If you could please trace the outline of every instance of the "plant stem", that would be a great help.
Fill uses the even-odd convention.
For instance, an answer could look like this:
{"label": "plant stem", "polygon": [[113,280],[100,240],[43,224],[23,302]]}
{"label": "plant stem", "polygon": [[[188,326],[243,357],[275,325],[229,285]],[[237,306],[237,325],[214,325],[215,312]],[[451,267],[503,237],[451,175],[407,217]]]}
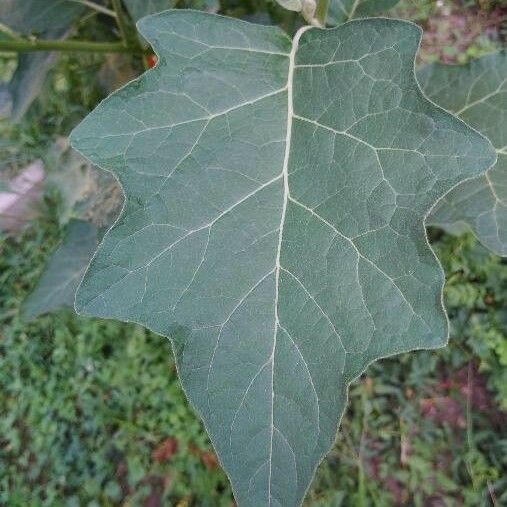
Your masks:
{"label": "plant stem", "polygon": [[327,15],[329,6],[329,0],[318,0],[315,16],[316,19],[322,27],[326,26]]}
{"label": "plant stem", "polygon": [[359,4],[359,0],[355,0],[355,1],[348,15],[348,20],[349,20],[353,19],[357,8]]}
{"label": "plant stem", "polygon": [[110,9],[107,8],[93,2],[89,0],[70,0],[72,1],[83,5],[98,12],[112,17],[116,17],[116,13]]}
{"label": "plant stem", "polygon": [[116,21],[122,37],[124,46],[127,47],[129,46],[128,28],[123,12],[120,0],[112,0],[112,5],[114,9],[116,16]]}
{"label": "plant stem", "polygon": [[139,48],[132,48],[128,47],[122,42],[96,42],[72,40],[43,40],[35,39],[33,40],[24,39],[20,40],[16,40],[0,41],[0,51],[7,52],[22,52],[45,51],[76,51],[106,53],[142,53],[143,51]]}
{"label": "plant stem", "polygon": [[367,503],[366,484],[366,480],[364,466],[364,457],[365,439],[368,429],[368,422],[369,410],[367,400],[367,391],[364,383],[361,390],[362,418],[362,428],[358,453],[358,480],[357,503],[358,507],[366,507]]}

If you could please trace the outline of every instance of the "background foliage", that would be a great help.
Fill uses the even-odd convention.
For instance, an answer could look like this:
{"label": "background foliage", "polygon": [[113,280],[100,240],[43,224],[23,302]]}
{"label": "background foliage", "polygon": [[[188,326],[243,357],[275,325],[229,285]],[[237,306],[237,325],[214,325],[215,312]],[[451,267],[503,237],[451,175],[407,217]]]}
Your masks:
{"label": "background foliage", "polygon": [[[67,211],[63,189],[53,183],[45,186],[43,199],[38,203],[38,218],[16,234],[1,233],[0,247],[0,505],[17,506],[117,505],[232,506],[232,499],[227,480],[220,471],[204,430],[183,397],[166,340],[133,325],[81,318],[67,309],[26,323],[19,310],[38,280],[47,258],[66,233],[60,217]],[[470,506],[507,504],[507,336],[507,271],[505,262],[489,253],[471,236],[453,237],[431,230],[433,243],[447,273],[446,300],[452,328],[450,347],[437,352],[418,352],[377,363],[351,388],[350,405],[335,447],[320,468],[306,504],[313,506],[366,505]],[[0,167],[4,173],[14,174],[35,158],[44,158],[47,178],[57,169],[50,149],[107,93],[143,70],[147,63],[143,56],[111,56],[88,53],[64,53],[45,79],[36,99],[20,122],[0,122]],[[421,61],[461,62],[502,46],[502,23],[507,11],[498,1],[401,1],[391,14],[414,20],[426,28]],[[220,3],[221,13],[280,25],[292,32],[301,21],[269,1],[227,0]],[[95,187],[109,190],[83,209],[72,209],[71,217],[88,217],[101,228],[104,215],[112,212],[122,199],[113,183],[100,181]],[[75,35],[84,40],[115,40],[117,29],[110,17],[94,13],[79,20]],[[0,76],[8,80],[18,64],[14,54],[1,54]],[[86,202],[97,194],[88,190]]]}

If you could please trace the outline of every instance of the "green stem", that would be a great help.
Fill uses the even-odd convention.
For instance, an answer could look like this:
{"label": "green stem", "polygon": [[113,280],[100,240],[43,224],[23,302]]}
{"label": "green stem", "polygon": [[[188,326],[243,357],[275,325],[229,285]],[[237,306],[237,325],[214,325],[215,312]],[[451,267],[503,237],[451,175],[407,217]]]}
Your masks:
{"label": "green stem", "polygon": [[348,15],[348,20],[349,20],[353,19],[357,8],[359,4],[359,0],[355,0],[353,5]]}
{"label": "green stem", "polygon": [[315,17],[321,26],[324,27],[326,26],[327,15],[329,6],[329,0],[318,0],[317,6],[315,14]]}
{"label": "green stem", "polygon": [[123,14],[122,6],[121,5],[120,0],[112,0],[112,5],[114,9],[116,16],[116,20],[118,27],[120,30],[124,45],[127,47],[129,46],[129,42],[128,31],[127,23]]}
{"label": "green stem", "polygon": [[107,8],[93,2],[89,0],[70,0],[72,1],[83,5],[98,12],[112,17],[116,17],[116,13],[113,11]]}
{"label": "green stem", "polygon": [[357,503],[358,507],[366,507],[367,503],[366,480],[364,466],[364,455],[365,439],[368,429],[368,419],[369,411],[367,401],[367,394],[366,387],[363,383],[361,391],[362,417],[362,428],[359,446],[358,459],[358,492]]}
{"label": "green stem", "polygon": [[76,51],[106,53],[137,53],[144,52],[140,49],[126,47],[123,42],[95,42],[72,40],[41,40],[37,39],[31,40],[24,39],[22,40],[16,40],[0,41],[0,52],[22,52],[45,51]]}

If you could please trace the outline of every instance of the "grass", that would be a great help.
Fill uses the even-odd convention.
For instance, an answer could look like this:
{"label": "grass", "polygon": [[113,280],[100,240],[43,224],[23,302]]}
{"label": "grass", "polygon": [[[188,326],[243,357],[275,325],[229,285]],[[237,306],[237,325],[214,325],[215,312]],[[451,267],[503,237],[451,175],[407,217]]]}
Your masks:
{"label": "grass", "polygon": [[[2,239],[0,271],[2,275],[1,313],[4,323],[0,336],[0,504],[12,506],[41,505],[86,505],[92,502],[101,505],[112,505],[122,499],[134,503],[161,490],[160,497],[170,502],[182,502],[191,495],[201,505],[218,506],[231,504],[227,482],[209,454],[209,443],[200,423],[188,406],[178,382],[168,341],[137,326],[78,317],[66,310],[41,318],[30,324],[21,321],[16,311],[36,280],[45,258],[61,234],[55,222],[42,220],[16,239]],[[177,448],[171,456],[155,451],[169,439],[173,439]]]}
{"label": "grass", "polygon": [[[144,505],[148,498],[160,500],[160,505],[231,506],[231,493],[224,475],[219,469],[204,430],[183,396],[176,374],[168,341],[137,326],[75,316],[67,309],[27,324],[19,319],[17,309],[35,283],[45,258],[62,235],[49,202],[46,214],[20,237],[0,240],[1,305],[0,360],[0,503],[14,507],[29,505]],[[418,352],[378,362],[351,388],[350,405],[334,448],[320,468],[306,506],[371,505],[379,506],[402,505],[486,505],[493,491],[499,503],[507,501],[505,476],[507,441],[505,426],[505,358],[507,343],[502,313],[506,303],[507,273],[505,262],[490,254],[471,237],[458,238],[441,236],[434,244],[450,277],[445,293],[452,324],[451,346],[436,352]]]}
{"label": "grass", "polygon": [[[507,501],[506,458],[507,434],[505,430],[505,382],[504,355],[507,345],[502,310],[505,306],[507,271],[505,262],[490,254],[470,236],[460,238],[442,236],[433,243],[449,276],[446,292],[446,303],[451,320],[451,338],[449,346],[436,352],[421,351],[378,362],[369,368],[366,375],[351,388],[350,407],[344,419],[336,446],[319,471],[308,505],[323,495],[321,505],[334,505],[328,497],[340,489],[346,497],[343,505],[371,505],[380,506],[403,505],[454,505],[477,506],[492,503],[490,491],[496,494],[497,506]],[[491,334],[497,337],[493,342],[486,337]]]}

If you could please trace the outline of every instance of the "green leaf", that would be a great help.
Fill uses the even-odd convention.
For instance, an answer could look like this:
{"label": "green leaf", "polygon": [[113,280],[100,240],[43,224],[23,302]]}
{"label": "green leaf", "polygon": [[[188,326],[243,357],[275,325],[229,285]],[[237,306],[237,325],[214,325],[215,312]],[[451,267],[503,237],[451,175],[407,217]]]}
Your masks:
{"label": "green leaf", "polygon": [[92,192],[96,193],[93,170],[90,164],[80,155],[74,150],[70,148],[67,138],[61,137],[54,142],[45,158],[45,165],[48,175],[47,182],[59,191],[61,202],[59,213],[59,218],[60,224],[64,224],[68,222],[77,204],[88,198]]}
{"label": "green leaf", "polygon": [[142,1],[136,0],[123,0],[126,7],[131,17],[136,21],[148,15],[154,14],[165,10],[174,8],[178,1],[179,0],[146,0]]}
{"label": "green leaf", "polygon": [[428,65],[419,71],[419,78],[428,97],[444,108],[456,114],[491,140],[497,150],[498,158],[497,164],[484,175],[461,184],[444,197],[437,205],[428,219],[429,224],[439,226],[452,232],[462,232],[465,225],[469,227],[483,244],[498,255],[507,256],[507,51],[491,54],[472,61],[466,65],[455,66],[439,64]]}
{"label": "green leaf", "polygon": [[8,85],[9,90],[12,98],[12,109],[10,115],[10,119],[15,122],[19,121],[27,111],[35,99],[39,96],[44,85],[48,72],[53,68],[57,61],[59,56],[57,52],[43,52],[41,53],[32,53],[22,54],[18,56],[18,65],[14,74]]}
{"label": "green leaf", "polygon": [[[68,35],[71,24],[84,12],[85,6],[70,0],[3,0],[0,4],[0,22],[15,31],[25,34],[38,34],[41,38],[56,39],[64,38]],[[17,69],[8,85],[12,100],[10,115],[12,121],[19,121],[39,94],[44,85],[47,74],[56,63],[59,56],[57,52],[46,52],[44,53],[28,53],[19,55]]]}
{"label": "green leaf", "polygon": [[303,5],[305,1],[306,0],[276,0],[276,2],[284,8],[292,11],[299,12],[303,9]]}
{"label": "green leaf", "polygon": [[[212,0],[189,0],[183,3],[179,0],[145,0],[141,1],[137,0],[123,0],[126,7],[130,15],[134,21],[137,21],[145,16],[155,14],[176,7],[176,6],[181,7],[206,10],[213,12],[219,11],[219,2]],[[143,45],[146,45],[146,42],[142,40]]]}
{"label": "green leaf", "polygon": [[465,178],[479,174],[494,162],[495,154],[489,141],[425,99],[414,78],[414,59],[421,31],[411,23],[385,19],[356,21],[330,30],[304,27],[292,42],[281,30],[197,12],[171,11],[139,21],[139,29],[158,54],[159,65],[102,102],[73,132],[70,143],[93,162],[117,175],[127,197],[121,217],[105,236],[77,293],[76,310],[89,315],[134,321],[171,338],[183,387],[203,420],[234,489],[239,507],[296,506],[302,501],[316,467],[331,446],[346,402],[348,384],[376,359],[412,349],[440,347],[447,342],[448,326],[442,303],[443,272],[426,239],[423,219],[436,200]]}
{"label": "green leaf", "polygon": [[2,0],[0,7],[0,22],[6,25],[17,32],[38,34],[50,31],[65,31],[72,23],[85,9],[83,5],[71,0]]}
{"label": "green leaf", "polygon": [[329,26],[336,26],[352,19],[378,15],[384,13],[399,3],[400,0],[330,0],[327,22]]}
{"label": "green leaf", "polygon": [[5,119],[10,117],[12,113],[13,101],[12,95],[7,83],[0,83],[0,120]]}
{"label": "green leaf", "polygon": [[69,222],[65,238],[62,243],[49,259],[41,278],[33,291],[24,303],[22,309],[25,319],[31,320],[38,316],[55,310],[63,306],[73,306],[76,289],[89,262],[97,246],[97,231],[95,226],[91,223],[79,220],[73,220]]}

